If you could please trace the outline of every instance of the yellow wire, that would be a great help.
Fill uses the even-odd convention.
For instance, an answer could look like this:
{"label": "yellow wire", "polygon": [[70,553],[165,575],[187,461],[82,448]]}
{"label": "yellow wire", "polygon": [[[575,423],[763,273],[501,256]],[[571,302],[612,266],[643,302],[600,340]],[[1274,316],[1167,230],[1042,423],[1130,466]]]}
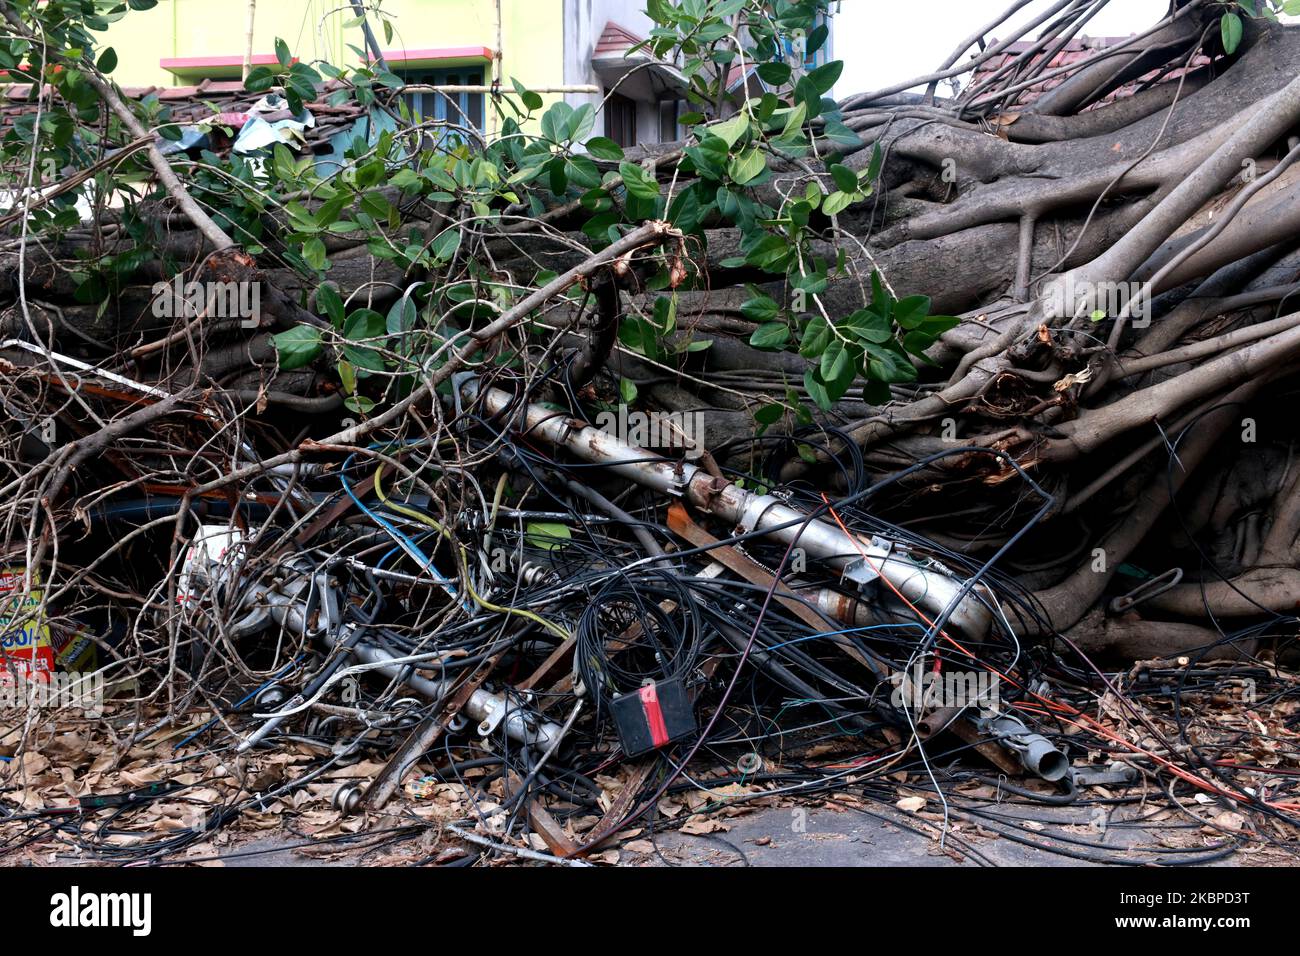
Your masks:
{"label": "yellow wire", "polygon": [[459,548],[461,578],[466,589],[476,603],[487,610],[520,616],[543,626],[563,639],[567,640],[572,637],[571,633],[530,610],[501,606],[486,600],[475,591],[468,572],[467,554],[464,546],[456,543],[447,529],[430,516],[392,501],[386,495],[382,486],[383,464],[375,471],[374,486],[377,497],[385,506],[394,511],[431,528]]}

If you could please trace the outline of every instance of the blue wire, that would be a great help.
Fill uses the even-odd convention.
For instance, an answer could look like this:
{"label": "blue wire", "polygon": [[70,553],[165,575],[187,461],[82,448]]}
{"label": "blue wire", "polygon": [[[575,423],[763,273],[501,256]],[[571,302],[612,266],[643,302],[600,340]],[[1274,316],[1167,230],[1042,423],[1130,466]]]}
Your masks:
{"label": "blue wire", "polygon": [[[382,569],[389,560],[395,555],[399,553],[405,553],[401,546],[395,546],[381,556],[374,566],[377,568]],[[431,532],[420,537],[417,542],[422,541],[426,538],[436,535],[436,532]]]}
{"label": "blue wire", "polygon": [[429,557],[423,553],[413,540],[368,507],[354,492],[346,477],[346,470],[351,466],[356,454],[349,456],[339,474],[340,481],[344,491],[356,506],[395,540],[413,557],[417,558],[440,586],[452,597],[458,597],[457,592],[451,581],[440,574]]}

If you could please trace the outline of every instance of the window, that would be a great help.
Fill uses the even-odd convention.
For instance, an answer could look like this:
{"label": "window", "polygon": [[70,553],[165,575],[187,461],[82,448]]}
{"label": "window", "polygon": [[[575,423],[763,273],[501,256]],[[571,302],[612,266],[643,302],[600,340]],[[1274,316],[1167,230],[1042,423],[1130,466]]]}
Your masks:
{"label": "window", "polygon": [[[483,93],[412,91],[402,95],[415,121],[440,121],[463,127],[470,126],[477,130],[483,130],[485,97]],[[474,66],[435,70],[407,70],[399,72],[406,84],[436,86],[483,86],[483,70]],[[449,135],[459,135],[453,128]],[[462,132],[458,137],[465,138]]]}
{"label": "window", "polygon": [[[818,14],[816,25],[804,44],[805,51],[814,44],[819,44],[814,53],[804,55],[804,70],[813,70],[829,61],[831,49],[828,20],[824,14]],[[793,40],[788,37],[783,41],[786,61],[791,63],[795,58]]]}
{"label": "window", "polygon": [[678,122],[680,100],[667,100],[659,103],[659,134],[660,142],[673,142],[679,139]]}
{"label": "window", "polygon": [[608,96],[605,108],[606,122],[606,136],[622,147],[632,147],[638,143],[637,128],[636,101],[617,93]]}

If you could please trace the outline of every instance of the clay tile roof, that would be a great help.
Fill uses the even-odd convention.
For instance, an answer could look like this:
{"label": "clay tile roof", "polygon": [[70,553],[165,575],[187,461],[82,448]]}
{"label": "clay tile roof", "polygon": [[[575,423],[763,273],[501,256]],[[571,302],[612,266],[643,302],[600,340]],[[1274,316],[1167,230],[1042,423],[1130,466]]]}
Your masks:
{"label": "clay tile roof", "polygon": [[644,42],[646,38],[637,35],[610,20],[606,25],[596,45],[594,57],[599,58],[622,56],[632,47]]}
{"label": "clay tile roof", "polygon": [[[1084,37],[1072,39],[1054,56],[1043,72],[1049,72],[1081,62],[1093,56],[1099,51],[1118,45],[1131,37]],[[1188,72],[1197,70],[1211,62],[1210,58],[1198,53],[1186,69],[1175,69],[1163,74],[1154,72],[1117,89],[1098,103],[1104,103],[1132,95],[1149,82],[1159,77],[1163,80],[1173,80]],[[1017,55],[1023,54],[1035,44],[1029,41],[1020,41],[1010,45],[1005,53],[995,56],[975,69],[967,88],[988,79]],[[1022,105],[1030,103],[1066,80],[1069,76],[1061,76],[1046,81],[1027,90],[1020,95],[1019,101]],[[1042,53],[1034,57],[1035,63],[1042,62]]]}
{"label": "clay tile roof", "polygon": [[[240,80],[222,81],[206,80],[196,86],[123,88],[123,93],[130,99],[142,99],[153,93],[169,108],[173,122],[192,123],[213,118],[213,107],[218,113],[233,116],[245,113],[267,93],[246,93]],[[326,141],[339,132],[351,128],[366,111],[354,102],[332,107],[322,102],[305,104],[315,117],[316,125],[305,133],[307,140],[313,147],[324,148]],[[0,87],[3,92],[0,104],[0,134],[19,116],[34,112],[36,107],[32,84],[16,83]],[[321,99],[334,87],[339,84],[327,84],[321,92]],[[52,89],[46,86],[45,95],[52,95]]]}

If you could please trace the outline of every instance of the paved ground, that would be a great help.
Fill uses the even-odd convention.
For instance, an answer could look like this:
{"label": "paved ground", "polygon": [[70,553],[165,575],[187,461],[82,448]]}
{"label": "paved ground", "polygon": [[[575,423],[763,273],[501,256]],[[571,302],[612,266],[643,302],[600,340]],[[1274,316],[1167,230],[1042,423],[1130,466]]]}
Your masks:
{"label": "paved ground", "polygon": [[[969,847],[987,864],[1006,866],[1060,866],[1089,864],[1007,839],[974,834],[969,824],[962,826],[944,851],[929,836],[906,829],[913,824],[898,812],[899,824],[855,811],[767,809],[723,820],[728,830],[696,835],[671,831],[656,836],[653,845],[643,835],[624,845],[618,863],[647,866],[806,866],[810,867],[979,866],[980,862],[959,850]],[[1122,853],[1148,859],[1152,848],[1169,845],[1169,831],[1121,825],[1109,826],[1104,834],[1088,826],[1088,814],[1079,808],[1004,806],[999,813],[1033,821],[1025,836],[1049,842],[1054,832]],[[291,841],[275,835],[231,848],[225,862],[229,866],[351,866],[367,862],[361,850],[326,860],[305,857]],[[1068,831],[1057,830],[1058,825],[1072,826]],[[369,862],[384,862],[382,855]]]}
{"label": "paved ground", "polygon": [[[655,838],[661,853],[671,864],[781,866],[908,866],[979,866],[979,862],[961,854],[962,844],[971,847],[989,863],[1012,866],[1031,865],[1047,866],[1078,865],[1068,857],[1027,847],[1006,839],[963,840],[970,828],[958,830],[955,841],[942,850],[932,838],[862,813],[819,809],[800,814],[786,809],[768,810],[730,820],[729,832],[697,836],[671,832]],[[1119,848],[1149,842],[1151,835],[1142,830],[1111,830],[1104,836],[1097,834],[1105,846]],[[1087,822],[1076,810],[1073,814],[1053,808],[1032,808],[1033,817],[1050,818],[1067,823]],[[666,865],[653,851],[642,861],[647,865]]]}

